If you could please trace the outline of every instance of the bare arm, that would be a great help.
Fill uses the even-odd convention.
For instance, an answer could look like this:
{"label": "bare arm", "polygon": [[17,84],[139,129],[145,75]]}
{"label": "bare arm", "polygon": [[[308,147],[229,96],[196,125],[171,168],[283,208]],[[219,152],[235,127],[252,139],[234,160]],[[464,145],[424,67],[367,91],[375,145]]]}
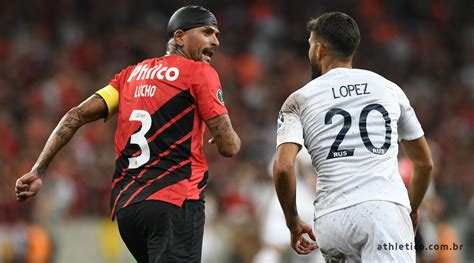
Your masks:
{"label": "bare arm", "polygon": [[293,249],[300,254],[307,254],[316,249],[316,245],[303,237],[303,233],[307,233],[311,239],[316,240],[313,232],[311,226],[303,223],[299,216],[296,203],[296,189],[295,166],[295,160],[299,150],[299,145],[292,143],[283,143],[278,147],[273,168],[273,177],[277,195],[284,213],[287,226],[291,233],[291,241]]}
{"label": "bare arm", "polygon": [[18,179],[16,183],[17,200],[23,201],[30,197],[35,195],[39,190],[46,171],[49,165],[61,148],[66,145],[81,126],[87,123],[103,118],[107,113],[107,106],[100,96],[96,95],[93,95],[78,106],[71,109],[66,113],[51,134],[31,171]]}
{"label": "bare arm", "polygon": [[210,143],[216,143],[219,153],[223,156],[228,157],[232,157],[236,155],[240,150],[241,142],[239,137],[233,128],[228,114],[225,114],[212,118],[206,121],[206,124],[210,131],[213,137],[210,141]]}
{"label": "bare arm", "polygon": [[408,157],[413,162],[413,172],[408,190],[409,199],[412,210],[412,219],[415,231],[418,223],[418,216],[417,211],[423,199],[430,182],[433,169],[433,162],[431,152],[424,136],[418,139],[410,141],[401,141],[401,144]]}
{"label": "bare arm", "polygon": [[296,156],[299,150],[299,146],[292,143],[285,143],[278,147],[273,167],[273,176],[276,192],[284,213],[286,221],[288,227],[291,227],[298,218],[299,217],[296,202],[296,188],[295,165]]}
{"label": "bare arm", "polygon": [[405,151],[408,157],[412,162],[414,167],[412,176],[408,191],[409,194],[410,204],[413,210],[417,210],[421,203],[428,187],[431,177],[433,169],[433,162],[430,150],[425,138],[421,136],[421,138],[411,141],[401,141],[401,144]]}

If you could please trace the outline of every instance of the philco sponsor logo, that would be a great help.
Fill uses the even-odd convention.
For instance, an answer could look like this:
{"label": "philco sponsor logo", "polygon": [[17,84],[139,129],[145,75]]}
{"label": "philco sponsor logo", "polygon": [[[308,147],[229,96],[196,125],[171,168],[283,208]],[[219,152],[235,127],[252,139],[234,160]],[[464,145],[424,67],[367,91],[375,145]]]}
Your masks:
{"label": "philco sponsor logo", "polygon": [[136,66],[128,78],[127,82],[134,80],[147,80],[156,78],[160,80],[165,79],[169,81],[175,81],[179,76],[179,69],[175,67],[162,67],[162,64],[150,68],[146,65],[140,65]]}

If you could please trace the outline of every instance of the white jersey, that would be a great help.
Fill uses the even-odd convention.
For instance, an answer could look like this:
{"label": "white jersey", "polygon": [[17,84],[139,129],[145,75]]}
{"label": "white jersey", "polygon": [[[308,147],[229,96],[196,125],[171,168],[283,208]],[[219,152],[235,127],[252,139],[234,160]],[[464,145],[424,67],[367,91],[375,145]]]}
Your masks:
{"label": "white jersey", "polygon": [[315,218],[336,210],[370,200],[382,200],[394,202],[410,208],[407,191],[398,172],[398,140],[414,140],[423,136],[423,130],[404,92],[395,84],[375,73],[366,70],[343,68],[336,68],[313,80],[303,87],[290,95],[282,107],[278,120],[277,147],[283,143],[294,143],[305,146],[310,153],[314,167],[318,174],[315,204]]}

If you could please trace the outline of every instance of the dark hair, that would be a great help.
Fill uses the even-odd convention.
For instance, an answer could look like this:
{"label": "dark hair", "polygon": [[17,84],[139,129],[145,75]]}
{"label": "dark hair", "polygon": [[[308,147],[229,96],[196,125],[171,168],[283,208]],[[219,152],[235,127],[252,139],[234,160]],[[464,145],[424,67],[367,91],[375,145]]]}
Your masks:
{"label": "dark hair", "polygon": [[328,43],[331,52],[332,51],[335,56],[342,58],[347,58],[353,55],[360,42],[360,36],[359,29],[355,20],[345,13],[339,12],[332,12],[323,14],[317,18],[309,21],[307,27],[309,31],[313,32],[314,36]]}

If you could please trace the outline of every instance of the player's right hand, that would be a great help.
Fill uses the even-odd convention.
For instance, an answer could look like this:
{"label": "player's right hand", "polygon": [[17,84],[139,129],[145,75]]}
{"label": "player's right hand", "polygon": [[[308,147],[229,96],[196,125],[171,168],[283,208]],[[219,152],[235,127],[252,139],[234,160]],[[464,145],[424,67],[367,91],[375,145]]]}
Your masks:
{"label": "player's right hand", "polygon": [[305,233],[314,241],[316,241],[315,235],[313,231],[311,226],[298,219],[294,225],[290,227],[291,239],[291,245],[294,250],[299,254],[308,254],[318,248],[317,244],[307,239],[303,236]]}
{"label": "player's right hand", "polygon": [[40,177],[37,172],[32,171],[28,173],[19,178],[16,182],[15,189],[17,201],[22,202],[31,197],[36,195],[40,189],[42,184],[42,181]]}

